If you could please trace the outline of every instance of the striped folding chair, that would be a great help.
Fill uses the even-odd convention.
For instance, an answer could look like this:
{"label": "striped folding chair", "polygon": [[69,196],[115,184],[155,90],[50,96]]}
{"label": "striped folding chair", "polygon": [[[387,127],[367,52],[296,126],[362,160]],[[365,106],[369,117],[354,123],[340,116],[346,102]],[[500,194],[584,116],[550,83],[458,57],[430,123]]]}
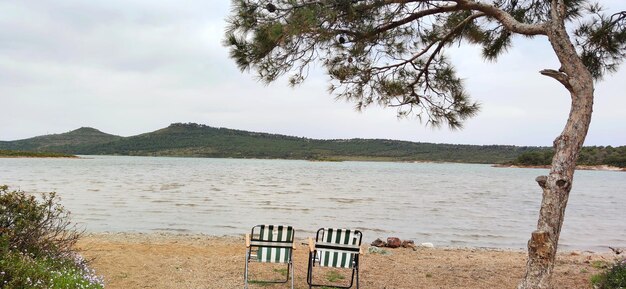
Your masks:
{"label": "striped folding chair", "polygon": [[[258,225],[253,227],[250,234],[246,234],[246,258],[244,278],[245,286],[244,288],[248,288],[248,284],[252,282],[257,283],[287,283],[291,272],[291,288],[293,289],[294,282],[292,257],[292,253],[294,249],[294,229],[290,226]],[[284,281],[266,280],[249,280],[249,262],[276,263],[287,263],[287,276]]]}
{"label": "striped folding chair", "polygon": [[[335,288],[351,288],[354,282],[356,275],[356,288],[359,289],[359,256],[362,252],[360,247],[362,238],[362,233],[357,230],[322,228],[317,231],[315,242],[309,237],[309,260],[307,276],[307,281],[310,289],[314,286],[331,286]],[[352,275],[349,286],[339,286],[327,284],[315,284],[313,279],[314,267],[326,267],[351,269]]]}

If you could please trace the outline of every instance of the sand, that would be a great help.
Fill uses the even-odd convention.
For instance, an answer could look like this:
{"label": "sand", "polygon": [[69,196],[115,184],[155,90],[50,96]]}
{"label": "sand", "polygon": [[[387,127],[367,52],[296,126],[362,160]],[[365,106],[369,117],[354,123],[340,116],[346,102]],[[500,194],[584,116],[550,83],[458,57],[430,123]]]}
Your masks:
{"label": "sand", "polygon": [[[245,247],[243,237],[217,237],[201,235],[143,234],[116,233],[112,234],[90,234],[82,238],[76,247],[98,273],[103,276],[107,289],[155,288],[159,289],[186,288],[243,288],[243,279]],[[420,248],[416,250],[403,248],[387,249],[390,255],[370,254],[364,244],[365,252],[361,259],[361,288],[469,288],[515,288],[524,271],[526,253],[522,251],[462,248]],[[565,252],[558,255],[555,272],[556,288],[591,288],[589,280],[592,274],[599,272],[598,262],[613,260],[610,253],[576,252]],[[294,254],[295,288],[307,288],[306,279],[308,248],[305,240],[299,240]],[[271,274],[280,276],[281,272],[255,263],[252,269],[264,271],[260,274]],[[276,285],[253,284],[250,288],[288,288],[286,284]],[[326,271],[319,280],[327,280],[329,275]]]}

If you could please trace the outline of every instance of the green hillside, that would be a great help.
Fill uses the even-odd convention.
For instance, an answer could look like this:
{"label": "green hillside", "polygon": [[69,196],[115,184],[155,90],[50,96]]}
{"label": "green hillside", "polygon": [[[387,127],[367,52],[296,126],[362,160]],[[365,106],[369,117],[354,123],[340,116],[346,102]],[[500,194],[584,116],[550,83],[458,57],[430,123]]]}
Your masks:
{"label": "green hillside", "polygon": [[130,137],[120,137],[104,133],[92,128],[83,128],[63,134],[43,136],[18,141],[0,142],[0,149],[31,151],[43,151],[89,155],[120,155],[240,158],[266,158],[324,160],[370,160],[393,161],[430,161],[476,163],[503,163],[511,161],[524,152],[536,151],[540,148],[495,145],[487,146],[438,144],[376,139],[320,140],[265,133],[261,133],[213,127],[190,123],[186,124],[176,123],[165,128],[152,132]]}
{"label": "green hillside", "polygon": [[73,149],[77,146],[84,145],[90,145],[109,143],[113,142],[122,138],[122,137],[104,133],[96,129],[87,127],[81,127],[81,128],[65,133],[40,136],[21,140],[11,141],[0,141],[0,149],[8,150],[23,151],[52,152],[72,153]]}

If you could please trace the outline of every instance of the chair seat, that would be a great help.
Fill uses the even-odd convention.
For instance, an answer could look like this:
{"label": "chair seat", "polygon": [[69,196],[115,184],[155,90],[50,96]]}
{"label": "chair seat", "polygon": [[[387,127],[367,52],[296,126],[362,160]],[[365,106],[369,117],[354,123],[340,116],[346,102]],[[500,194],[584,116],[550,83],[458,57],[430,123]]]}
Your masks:
{"label": "chair seat", "polygon": [[[359,288],[359,279],[358,274],[360,247],[362,238],[362,233],[357,230],[338,229],[328,228],[322,228],[317,231],[315,243],[310,239],[309,269],[307,275],[307,282],[310,288],[314,286],[328,286],[338,288],[350,288],[353,284],[356,275],[356,287]],[[315,284],[313,278],[313,269],[316,265],[322,267],[343,268],[352,269],[352,275],[349,286],[339,286],[328,284]]]}
{"label": "chair seat", "polygon": [[[292,256],[294,237],[294,229],[290,226],[258,225],[253,227],[250,234],[246,236],[246,243],[247,251],[246,255],[245,282],[245,289],[250,281],[254,281],[264,283],[284,283],[288,281],[290,276],[288,272],[291,272],[291,288],[293,288],[293,269]],[[287,279],[283,281],[263,280],[249,280],[249,268],[248,263],[253,261],[263,263],[283,263],[287,264]]]}

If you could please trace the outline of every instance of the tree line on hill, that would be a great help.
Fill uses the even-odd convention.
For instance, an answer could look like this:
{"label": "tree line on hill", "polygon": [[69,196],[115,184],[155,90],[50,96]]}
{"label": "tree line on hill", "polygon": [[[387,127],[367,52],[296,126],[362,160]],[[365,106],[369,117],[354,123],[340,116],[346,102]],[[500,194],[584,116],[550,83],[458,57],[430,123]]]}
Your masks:
{"label": "tree line on hill", "polygon": [[[377,139],[346,139],[324,140],[213,127],[192,123],[174,123],[167,127],[156,131],[129,137],[124,137],[107,134],[92,128],[82,128],[66,133],[42,136],[21,140],[0,142],[0,150],[13,150],[88,155],[114,155],[234,158],[266,158],[334,161],[353,160],[376,161],[422,161],[495,164],[538,165],[549,164],[550,149],[543,147],[522,147],[502,145],[469,145],[439,144]],[[605,164],[604,160],[608,157],[612,164],[621,157],[622,162],[626,148],[594,147],[593,155],[585,158],[599,164]]]}
{"label": "tree line on hill", "polygon": [[[601,165],[606,165],[623,168],[626,168],[626,146],[615,147],[607,146],[594,146],[590,147],[583,147],[577,160],[578,165],[594,166]],[[545,166],[550,164],[554,155],[554,149],[542,149],[538,150],[528,151],[521,154],[513,161],[509,164],[523,166]]]}

